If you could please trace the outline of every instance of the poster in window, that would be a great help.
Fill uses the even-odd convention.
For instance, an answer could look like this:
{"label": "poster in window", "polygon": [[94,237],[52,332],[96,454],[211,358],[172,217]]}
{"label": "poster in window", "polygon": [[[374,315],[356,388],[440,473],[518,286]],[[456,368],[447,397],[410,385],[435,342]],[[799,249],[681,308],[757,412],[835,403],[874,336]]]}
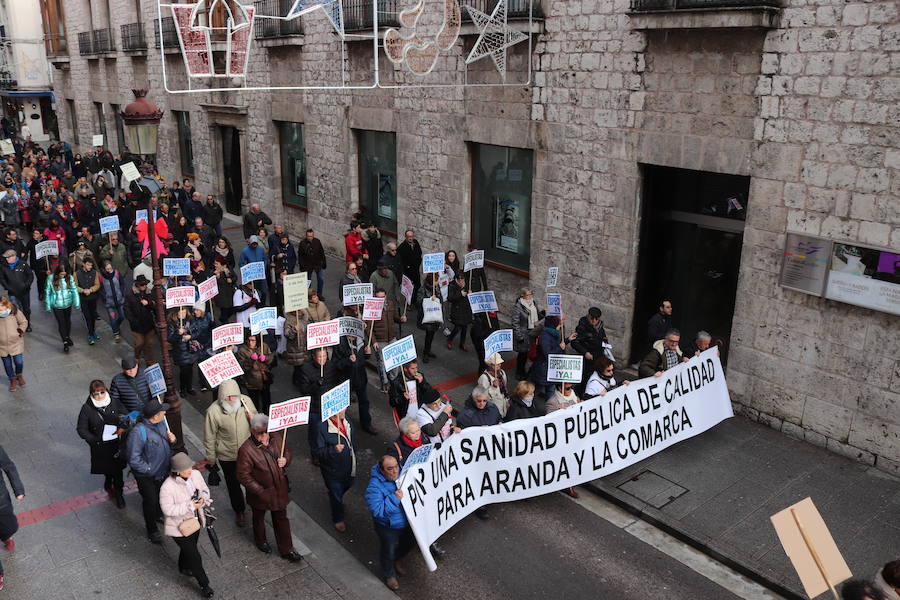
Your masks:
{"label": "poster in window", "polygon": [[306,197],[306,185],[305,162],[302,156],[298,158],[294,158],[293,169],[294,170],[295,194],[300,197]]}
{"label": "poster in window", "polygon": [[835,243],[825,293],[826,298],[894,314],[900,315],[900,254],[847,244]]}
{"label": "poster in window", "polygon": [[377,175],[377,194],[377,208],[378,216],[389,219],[394,219],[394,204],[395,192],[394,179],[393,175],[381,173]]}
{"label": "poster in window", "polygon": [[521,213],[524,197],[518,194],[505,192],[493,195],[494,205],[494,218],[495,232],[494,247],[514,253],[518,253],[523,246],[520,236],[524,233],[521,221]]}

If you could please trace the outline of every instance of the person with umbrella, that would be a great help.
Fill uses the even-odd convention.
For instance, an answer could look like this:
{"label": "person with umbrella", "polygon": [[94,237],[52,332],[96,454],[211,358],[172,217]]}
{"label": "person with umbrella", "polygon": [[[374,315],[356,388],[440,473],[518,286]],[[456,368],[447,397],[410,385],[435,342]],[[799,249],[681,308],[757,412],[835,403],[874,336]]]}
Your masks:
{"label": "person with umbrella", "polygon": [[170,475],[162,484],[159,494],[160,508],[164,516],[164,531],[179,547],[178,567],[182,575],[196,578],[203,598],[211,598],[214,594],[203,566],[202,557],[197,546],[201,529],[206,523],[206,516],[203,508],[212,502],[209,489],[200,472],[193,468],[193,462],[186,453],[180,452],[172,457],[170,465]]}

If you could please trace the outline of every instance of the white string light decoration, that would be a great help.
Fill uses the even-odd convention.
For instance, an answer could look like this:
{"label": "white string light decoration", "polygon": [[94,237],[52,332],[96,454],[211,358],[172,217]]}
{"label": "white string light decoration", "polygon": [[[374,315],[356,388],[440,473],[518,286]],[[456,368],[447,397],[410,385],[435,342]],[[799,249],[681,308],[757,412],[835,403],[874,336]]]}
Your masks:
{"label": "white string light decoration", "polygon": [[464,63],[470,64],[487,56],[491,57],[501,77],[505,82],[507,69],[507,49],[514,45],[526,40],[529,36],[508,26],[508,13],[507,0],[499,0],[490,16],[468,5],[464,5],[480,34]]}
{"label": "white string light decoration", "polygon": [[[199,0],[195,5],[170,5],[176,27],[176,31],[188,76],[192,78],[213,77],[245,77],[249,58],[255,9],[255,7],[232,3],[236,10],[232,11],[232,4],[223,0],[212,0],[207,10],[207,0]],[[212,34],[224,35],[224,53],[225,61],[224,70],[217,72],[213,57],[214,48]],[[211,24],[212,15],[217,10],[224,11],[224,25],[216,27]]]}
{"label": "white string light decoration", "polygon": [[315,10],[321,9],[333,26],[338,35],[343,39],[345,35],[342,0],[295,0],[294,4],[285,17],[287,19],[292,19]]}
{"label": "white string light decoration", "polygon": [[397,29],[391,28],[386,31],[384,38],[385,53],[392,62],[399,65],[404,64],[415,75],[423,76],[431,73],[437,63],[440,52],[449,50],[457,41],[461,26],[461,10],[457,0],[444,0],[444,17],[440,28],[433,40],[424,40],[418,36],[416,29],[420,18],[424,12],[425,0],[420,0],[418,4],[399,13],[399,20],[402,26],[414,30],[408,36],[404,36]]}

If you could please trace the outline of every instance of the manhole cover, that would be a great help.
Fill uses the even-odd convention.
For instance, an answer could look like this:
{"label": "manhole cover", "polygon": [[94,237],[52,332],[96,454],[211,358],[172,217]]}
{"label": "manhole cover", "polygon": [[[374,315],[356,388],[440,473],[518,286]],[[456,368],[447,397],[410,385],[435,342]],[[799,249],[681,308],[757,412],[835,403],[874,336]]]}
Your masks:
{"label": "manhole cover", "polygon": [[688,489],[649,470],[645,470],[617,487],[621,490],[658,509],[666,505],[689,491]]}

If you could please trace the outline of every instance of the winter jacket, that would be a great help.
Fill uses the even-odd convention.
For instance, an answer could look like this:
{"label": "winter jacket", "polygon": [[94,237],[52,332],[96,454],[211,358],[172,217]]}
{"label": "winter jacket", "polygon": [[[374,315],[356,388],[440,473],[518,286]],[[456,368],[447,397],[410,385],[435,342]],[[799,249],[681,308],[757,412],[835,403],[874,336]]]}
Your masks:
{"label": "winter jacket", "polygon": [[126,443],[128,464],[136,476],[145,477],[151,477],[159,481],[165,478],[169,471],[172,452],[167,436],[168,430],[164,422],[154,423],[143,421],[134,426],[128,434]]}
{"label": "winter jacket", "polygon": [[85,259],[89,258],[95,261],[95,269],[97,264],[93,254],[90,250],[84,249],[86,250],[72,252],[68,257],[69,267],[72,273],[79,271],[83,267]]}
{"label": "winter jacket", "polygon": [[[268,265],[266,251],[260,243],[256,247],[250,246],[245,247],[242,251],[239,258],[239,266],[243,266],[255,262],[261,262],[265,265]],[[259,280],[254,284],[259,286]]]}
{"label": "winter jacket", "polygon": [[379,464],[374,464],[371,470],[371,477],[365,492],[365,499],[368,507],[376,524],[392,529],[399,530],[405,529],[408,525],[400,499],[396,496],[397,488],[397,483],[389,479],[381,472]]}
{"label": "winter jacket", "polygon": [[27,295],[30,291],[31,286],[34,280],[34,274],[30,266],[23,260],[19,257],[13,265],[9,265],[4,258],[4,264],[0,265],[0,283],[6,288],[10,295],[20,298]]}
{"label": "winter jacket", "polygon": [[[269,251],[269,262],[290,274],[294,272],[297,262],[297,257],[293,247],[289,242],[286,246],[274,245],[274,239]],[[285,256],[279,259],[277,255],[283,253]]]}
{"label": "winter jacket", "polygon": [[125,245],[121,243],[114,244],[108,244],[102,247],[99,253],[99,258],[101,262],[101,267],[103,261],[110,261],[115,269],[122,273],[127,273],[129,270],[129,266],[127,252]]}
{"label": "winter jacket", "polygon": [[[260,390],[267,386],[272,384],[272,380],[271,367],[275,360],[274,354],[264,342],[252,351],[245,343],[238,348],[236,355],[237,360],[244,372],[244,381],[248,389],[255,390]],[[261,355],[265,355],[265,360],[253,359],[251,354]]]}
{"label": "winter jacket", "polygon": [[[477,381],[477,385],[485,387],[488,391],[490,402],[494,404],[500,412],[501,418],[505,416],[509,400],[509,395],[508,381],[506,373],[501,368],[498,379],[486,371],[481,374]],[[499,379],[499,385],[494,387],[493,383]]]}
{"label": "winter jacket", "polygon": [[604,324],[600,322],[596,329],[589,321],[587,316],[580,318],[576,328],[577,337],[572,343],[572,349],[582,355],[590,352],[594,360],[603,354],[603,343],[608,341],[606,335]]}
{"label": "winter jacket", "polygon": [[282,434],[271,433],[268,446],[262,446],[252,436],[243,443],[238,450],[236,472],[238,481],[245,487],[247,502],[253,509],[273,511],[284,510],[290,502],[288,481],[286,475],[286,469],[291,463],[293,454],[289,445],[284,444],[284,457],[287,461],[284,469],[276,465],[282,447]]}
{"label": "winter jacket", "polygon": [[387,448],[385,454],[395,457],[402,468],[408,458],[416,449],[422,445],[428,445],[428,440],[421,437],[419,446],[413,446],[410,439],[409,441],[404,434],[400,434]]}
{"label": "winter jacket", "polygon": [[517,395],[513,394],[510,398],[510,402],[506,414],[504,418],[504,422],[510,422],[515,420],[542,416],[546,414],[546,407],[544,402],[537,397],[533,397],[531,406],[526,406],[524,402]]}
{"label": "winter jacket", "polygon": [[15,356],[24,353],[24,342],[23,335],[28,326],[28,322],[21,310],[20,311],[14,305],[9,315],[5,317],[0,317],[0,357]]}
{"label": "winter jacket", "polygon": [[104,425],[119,427],[121,418],[126,414],[124,407],[116,400],[110,397],[110,404],[105,407],[97,408],[89,396],[83,405],[79,414],[76,429],[79,436],[89,445],[91,462],[91,473],[107,475],[121,472],[125,464],[124,458],[119,454],[120,444],[118,438],[103,442]]}
{"label": "winter jacket", "polygon": [[63,309],[71,307],[78,309],[81,305],[74,279],[71,275],[59,280],[59,289],[56,289],[53,284],[53,274],[48,276],[45,292],[45,307],[48,312],[52,309]]}
{"label": "winter jacket", "polygon": [[[218,460],[225,461],[237,461],[239,447],[250,437],[250,420],[257,411],[252,401],[248,396],[241,394],[238,384],[233,380],[229,379],[222,382],[218,388],[218,401],[214,403],[207,409],[205,419],[204,438],[205,458],[213,463]],[[232,395],[240,396],[240,406],[236,412],[229,414],[223,408],[223,403]]]}
{"label": "winter jacket", "polygon": [[467,277],[469,287],[471,292],[488,291],[489,289],[485,269],[483,268],[475,268],[468,272]]}
{"label": "winter jacket", "polygon": [[538,343],[538,356],[534,361],[531,369],[529,373],[529,380],[533,382],[538,387],[547,385],[548,354],[563,354],[564,350],[560,348],[561,334],[558,329],[545,327],[541,332]]}
{"label": "winter jacket", "polygon": [[[0,471],[5,473],[13,492],[13,496],[21,496],[25,494],[25,489],[16,467],[2,446],[0,446]],[[1,474],[0,477],[0,512],[12,512],[11,505],[11,498],[7,486]]]}
{"label": "winter jacket", "polygon": [[320,300],[317,304],[309,303],[308,307],[305,311],[309,323],[316,323],[331,320],[331,313],[324,301]]}
{"label": "winter jacket", "polygon": [[257,214],[249,210],[243,217],[243,235],[244,239],[248,239],[252,235],[256,235],[261,227],[265,227],[272,224],[272,220],[267,216],[265,212],[261,211]]}
{"label": "winter jacket", "polygon": [[405,240],[399,243],[397,252],[403,267],[403,274],[410,278],[414,282],[419,281],[419,274],[423,254],[419,241],[414,239],[412,246]]}
{"label": "winter jacket", "polygon": [[108,278],[106,272],[101,272],[100,279],[101,286],[100,290],[100,294],[105,306],[109,312],[119,312],[124,310],[124,304],[125,300],[124,291],[124,278],[119,271],[114,271]]}
{"label": "winter jacket", "polygon": [[[406,391],[404,377],[400,376],[392,379],[389,390],[389,402],[392,408],[396,408],[401,419],[406,414],[408,407],[408,401],[404,395]],[[426,378],[424,374],[420,372],[422,376],[422,381],[416,383],[416,398],[420,404],[432,387]],[[411,380],[407,377],[406,381]]]}
{"label": "winter jacket", "polygon": [[[325,480],[348,482],[356,475],[355,437],[354,432],[349,421],[345,418],[343,423],[346,434],[340,432],[338,428],[330,418],[323,422],[319,420],[315,423],[316,432],[311,442],[311,450],[314,457],[318,458],[321,472]],[[337,444],[343,444],[342,452],[338,452],[336,448]]]}
{"label": "winter jacket", "polygon": [[210,491],[200,472],[192,469],[189,479],[185,480],[176,474],[172,474],[164,480],[159,492],[159,502],[161,511],[164,517],[164,534],[175,538],[184,537],[178,528],[181,523],[193,517],[198,517],[202,527],[206,522],[203,509],[195,509],[193,502],[195,491],[199,491],[199,497],[205,500],[210,505]]}
{"label": "winter jacket", "polygon": [[400,315],[396,303],[391,299],[386,297],[384,306],[381,317],[378,321],[365,321],[366,329],[366,335],[369,336],[369,329],[374,329],[372,335],[372,339],[380,343],[388,342],[392,340],[396,337],[396,323],[400,323]]}
{"label": "winter jacket", "polygon": [[573,390],[570,387],[568,390],[569,394],[565,397],[558,388],[555,392],[552,397],[549,398],[546,404],[546,411],[548,414],[555,411],[568,408],[577,404],[580,400]]}
{"label": "winter jacket", "polygon": [[[167,326],[167,337],[168,341],[171,345],[174,363],[178,366],[183,366],[196,363],[200,353],[199,342],[193,338],[193,318],[188,318],[183,321],[183,326],[176,323],[169,322]],[[185,333],[179,332],[183,328]],[[186,335],[190,338],[185,340]]]}
{"label": "winter jacket", "polygon": [[[339,345],[334,348],[332,356],[338,375],[338,381],[350,380],[351,391],[358,391],[365,388],[368,382],[366,371],[366,357],[363,350],[364,340],[356,339],[354,347],[351,347],[349,336],[341,336]],[[357,357],[355,361],[350,360],[353,354]]]}
{"label": "winter jacket", "polygon": [[109,389],[109,394],[113,401],[119,403],[125,408],[126,412],[138,411],[142,412],[144,407],[151,397],[149,385],[144,369],[139,368],[134,377],[130,377],[123,372],[118,373],[112,378]]}
{"label": "winter jacket", "polygon": [[[152,332],[155,328],[155,316],[153,308],[154,304],[148,285],[148,290],[143,294],[139,294],[134,288],[125,294],[125,315],[133,332],[144,334]],[[148,304],[146,306],[141,303],[141,300],[147,300]]]}
{"label": "winter jacket", "polygon": [[[531,329],[528,328],[529,309],[524,304],[520,298],[515,303],[511,318],[513,333],[514,351],[518,353],[526,352],[530,349],[533,339],[530,335]],[[534,324],[532,329],[536,327],[541,327],[541,320],[545,315],[545,311],[540,310],[536,303],[535,305],[538,319]]]}
{"label": "winter jacket", "polygon": [[368,229],[362,232],[363,246],[369,257],[368,261],[374,268],[377,264],[379,260],[384,254],[380,231],[376,228],[373,232]]}
{"label": "winter jacket", "polygon": [[205,224],[206,224],[213,228],[217,225],[222,222],[223,216],[223,210],[221,206],[218,202],[213,202],[211,205],[208,201],[203,204],[201,215]]}
{"label": "winter jacket", "polygon": [[345,262],[352,262],[356,254],[364,255],[365,251],[361,233],[350,231],[344,236],[345,246]]}
{"label": "winter jacket", "polygon": [[454,325],[467,326],[471,324],[473,320],[471,309],[468,298],[462,294],[464,289],[454,280],[449,284],[448,293],[448,300],[450,304],[450,322]]}
{"label": "winter jacket", "polygon": [[18,201],[15,195],[7,193],[0,201],[0,217],[4,226],[18,226],[20,219],[18,208]]}
{"label": "winter jacket", "polygon": [[[665,349],[664,344],[664,340],[660,339],[653,343],[652,347],[642,360],[639,366],[639,376],[640,378],[653,376],[657,372],[666,370],[666,362],[664,356]],[[678,358],[678,363],[682,362],[682,352],[680,347],[676,346],[675,351]]]}
{"label": "winter jacket", "polygon": [[326,268],[326,258],[323,246],[318,238],[314,238],[310,242],[304,238],[297,245],[297,251],[299,270],[310,272]]}
{"label": "winter jacket", "polygon": [[405,299],[400,292],[399,288],[399,284],[392,271],[388,270],[386,275],[382,276],[377,269],[369,276],[369,281],[373,286],[373,291],[380,289],[385,290],[387,296],[402,306],[405,304]]}
{"label": "winter jacket", "polygon": [[671,315],[665,315],[660,312],[656,312],[648,321],[647,332],[647,339],[648,345],[652,346],[655,342],[664,338],[667,331],[672,328],[672,319]]}
{"label": "winter jacket", "polygon": [[299,311],[299,320],[296,315],[285,315],[284,332],[284,336],[287,340],[286,347],[283,357],[286,363],[293,366],[299,366],[304,364],[308,360],[309,356],[306,347],[306,330],[307,324],[306,313],[303,311]]}
{"label": "winter jacket", "polygon": [[301,368],[299,379],[293,382],[300,388],[300,394],[311,397],[311,413],[321,416],[321,395],[337,385],[338,373],[334,360],[329,360],[321,367],[310,359]]}
{"label": "winter jacket", "polygon": [[97,294],[101,288],[99,272],[95,269],[88,271],[82,268],[75,272],[75,279],[77,287],[81,290],[89,290],[91,294],[86,294],[79,292],[82,301],[97,298]]}
{"label": "winter jacket", "polygon": [[492,402],[488,402],[483,409],[477,408],[470,397],[466,403],[466,407],[457,417],[457,426],[463,429],[475,426],[489,426],[498,424],[501,420],[500,412]]}

